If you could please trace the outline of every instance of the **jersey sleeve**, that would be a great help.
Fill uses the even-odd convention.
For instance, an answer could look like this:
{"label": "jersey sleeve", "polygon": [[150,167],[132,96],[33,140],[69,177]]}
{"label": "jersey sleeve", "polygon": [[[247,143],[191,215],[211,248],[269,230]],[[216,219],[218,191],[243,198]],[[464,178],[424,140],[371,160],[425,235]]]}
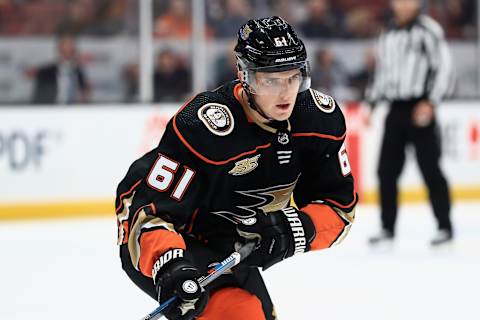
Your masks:
{"label": "jersey sleeve", "polygon": [[357,195],[354,189],[354,179],[352,175],[345,144],[346,130],[344,119],[339,108],[337,108],[337,118],[339,123],[336,132],[332,135],[320,137],[311,137],[308,152],[303,158],[307,158],[301,176],[293,194],[295,203],[299,209],[308,214],[314,223],[316,230],[316,236],[311,245],[312,250],[324,249],[340,243],[346,236],[354,220],[354,209],[357,202]]}
{"label": "jersey sleeve", "polygon": [[450,95],[453,88],[453,66],[451,53],[444,35],[444,33],[440,25],[432,19],[426,16],[422,16],[421,22],[425,29],[424,41],[426,52],[431,69],[427,82],[426,94],[428,99],[435,105],[438,106],[443,98]]}
{"label": "jersey sleeve", "polygon": [[118,238],[118,245],[127,245],[131,261],[134,267],[144,275],[151,277],[152,273],[152,267],[157,258],[169,249],[177,248],[186,249],[185,242],[180,232],[186,229],[195,211],[200,205],[202,194],[203,176],[200,171],[199,164],[180,140],[173,130],[172,119],[169,123],[158,147],[134,162],[130,167],[127,174],[117,188],[116,210],[119,229]]}
{"label": "jersey sleeve", "polygon": [[374,108],[378,102],[382,99],[385,91],[384,86],[386,82],[385,79],[385,75],[383,71],[385,68],[383,67],[385,54],[385,35],[386,34],[382,33],[376,43],[374,48],[375,60],[375,66],[373,74],[368,83],[365,94],[365,97],[371,108]]}

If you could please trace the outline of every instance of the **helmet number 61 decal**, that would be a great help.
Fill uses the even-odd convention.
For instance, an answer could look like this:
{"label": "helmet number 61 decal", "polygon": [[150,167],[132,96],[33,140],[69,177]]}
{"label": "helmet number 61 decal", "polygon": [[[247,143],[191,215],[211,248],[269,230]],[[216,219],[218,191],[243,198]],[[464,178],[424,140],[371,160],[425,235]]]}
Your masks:
{"label": "helmet number 61 decal", "polygon": [[276,37],[274,38],[275,46],[277,47],[281,47],[288,46],[288,44],[286,39],[283,35],[282,37]]}

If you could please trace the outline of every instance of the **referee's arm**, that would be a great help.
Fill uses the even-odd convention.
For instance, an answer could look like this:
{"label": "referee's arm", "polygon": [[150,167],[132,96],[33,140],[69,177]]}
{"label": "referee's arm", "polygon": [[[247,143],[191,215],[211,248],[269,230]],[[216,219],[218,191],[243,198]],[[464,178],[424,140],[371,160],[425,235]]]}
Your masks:
{"label": "referee's arm", "polygon": [[428,28],[425,37],[426,52],[430,62],[430,76],[427,83],[426,94],[428,99],[433,105],[438,106],[442,99],[450,94],[453,88],[452,81],[453,66],[452,65],[452,57],[442,29],[439,25],[435,25]]}
{"label": "referee's arm", "polygon": [[379,37],[376,43],[374,48],[375,58],[375,63],[374,72],[369,80],[369,83],[366,89],[365,97],[367,102],[370,106],[373,109],[378,102],[383,99],[384,85],[386,81],[384,78],[385,75],[384,68],[381,64],[382,64],[384,59],[382,58],[385,54],[385,35],[383,32]]}

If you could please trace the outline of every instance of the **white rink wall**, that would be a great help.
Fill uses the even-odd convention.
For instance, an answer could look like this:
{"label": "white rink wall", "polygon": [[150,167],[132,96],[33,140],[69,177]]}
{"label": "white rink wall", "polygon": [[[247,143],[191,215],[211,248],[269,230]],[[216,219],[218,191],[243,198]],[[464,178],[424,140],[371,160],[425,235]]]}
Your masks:
{"label": "white rink wall", "polygon": [[[15,106],[0,109],[0,218],[15,219],[15,214],[21,212],[22,217],[30,217],[32,208],[40,218],[43,210],[49,215],[60,215],[64,212],[81,212],[85,211],[110,212],[115,194],[116,186],[134,160],[157,144],[169,119],[181,105],[177,104],[161,104],[154,107],[147,107],[139,105],[119,106],[94,106],[32,107]],[[480,109],[475,102],[451,102],[440,106],[438,114],[440,119],[444,154],[442,163],[455,195],[459,199],[480,199]],[[372,204],[376,195],[376,166],[386,108],[379,108],[374,114],[372,125],[366,128],[362,120],[364,108],[342,106],[348,120],[349,134],[348,151],[357,181],[357,186],[362,200]],[[402,188],[412,200],[422,189],[422,181],[412,154],[409,155],[401,182]]]}
{"label": "white rink wall", "polygon": [[[468,102],[450,102],[440,105],[437,110],[437,114],[442,144],[442,152],[441,165],[454,192],[458,198],[468,198],[468,192],[472,197],[475,193],[480,201],[480,103],[475,101]],[[350,117],[347,110],[347,118],[349,134],[358,134],[360,138],[359,146],[360,154],[359,160],[361,187],[368,194],[377,188],[377,178],[376,174],[378,158],[383,131],[384,119],[388,111],[387,106],[382,106],[373,113],[372,122],[370,128],[363,125],[358,120],[365,108],[361,108]],[[406,151],[407,159],[400,181],[403,191],[417,190],[424,184],[415,160],[413,146],[409,146]]]}
{"label": "white rink wall", "polygon": [[154,108],[132,105],[128,107],[102,106],[75,106],[44,108],[22,108],[0,109],[0,170],[2,174],[0,190],[0,203],[9,203],[109,199],[114,197],[116,185],[125,174],[130,164],[144,153],[157,145],[169,119],[179,107],[165,104]]}

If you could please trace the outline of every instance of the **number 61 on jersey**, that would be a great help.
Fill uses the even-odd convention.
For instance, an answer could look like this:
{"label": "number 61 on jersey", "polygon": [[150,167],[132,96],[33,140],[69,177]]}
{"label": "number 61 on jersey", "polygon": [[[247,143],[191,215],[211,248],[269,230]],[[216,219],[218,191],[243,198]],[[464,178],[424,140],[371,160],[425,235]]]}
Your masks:
{"label": "number 61 on jersey", "polygon": [[[160,192],[167,192],[170,188],[173,182],[178,169],[180,165],[179,163],[161,154],[160,153],[158,158],[151,170],[147,178],[147,184],[154,189]],[[195,175],[195,171],[185,165],[183,174],[173,189],[170,197],[180,202],[186,190],[192,181]]]}

